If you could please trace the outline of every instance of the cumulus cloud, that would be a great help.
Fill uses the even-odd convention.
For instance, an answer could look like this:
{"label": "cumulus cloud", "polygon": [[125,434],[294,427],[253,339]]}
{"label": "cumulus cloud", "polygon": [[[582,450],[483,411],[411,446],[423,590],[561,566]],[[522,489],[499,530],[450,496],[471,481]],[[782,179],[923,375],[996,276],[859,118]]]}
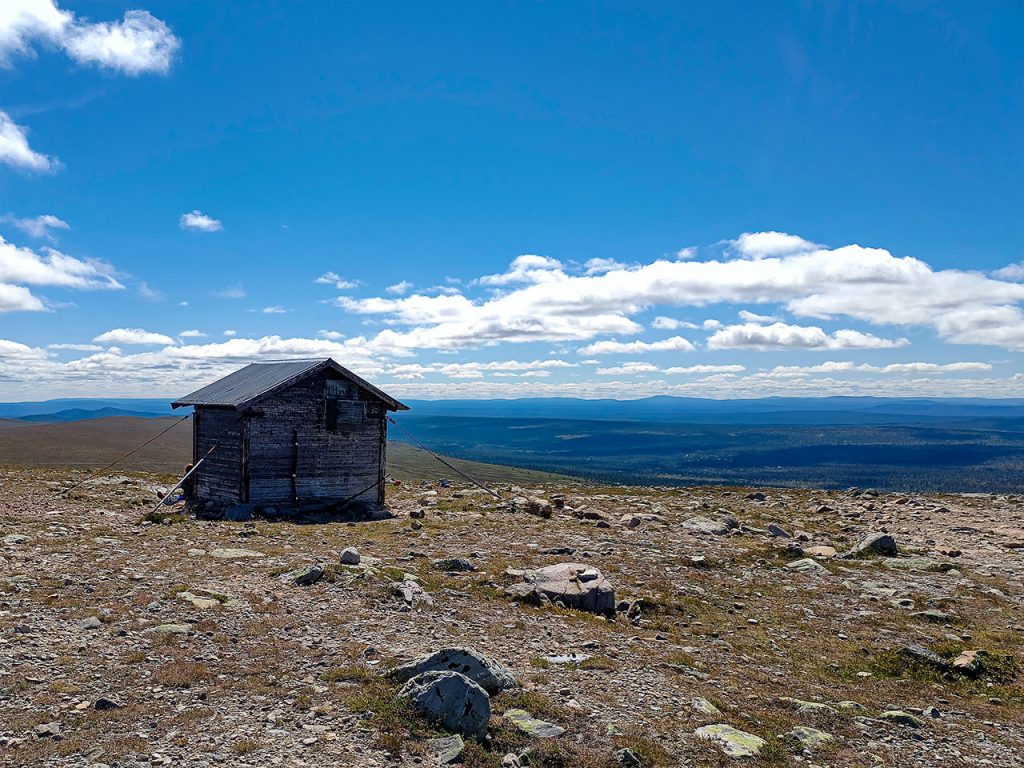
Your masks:
{"label": "cumulus cloud", "polygon": [[534,283],[554,282],[565,277],[561,262],[551,257],[529,254],[525,254],[515,258],[506,272],[498,274],[487,275],[477,279],[479,284],[489,286],[502,286],[515,283],[529,284]]}
{"label": "cumulus cloud", "polygon": [[959,362],[940,364],[941,363],[919,362],[896,363],[880,366],[866,363],[858,364],[851,361],[831,361],[811,366],[777,366],[769,371],[755,374],[762,377],[800,377],[810,374],[872,373],[877,374],[911,374],[918,375],[988,371],[992,369],[992,365],[984,362]]}
{"label": "cumulus cloud", "polygon": [[315,284],[331,285],[339,290],[348,290],[359,286],[359,281],[345,279],[333,271],[329,271],[314,280]]}
{"label": "cumulus cloud", "polygon": [[132,75],[154,72],[166,74],[181,43],[165,23],[142,10],[128,10],[121,21],[92,23],[58,7],[54,0],[5,0],[0,5],[0,65],[9,66],[15,57],[32,55],[39,44],[62,48],[73,60],[82,65],[94,65]]}
{"label": "cumulus cloud", "polygon": [[994,271],[993,276],[999,279],[1019,282],[1024,281],[1024,262],[1019,262]]}
{"label": "cumulus cloud", "polygon": [[405,280],[399,282],[386,287],[386,292],[392,295],[401,296],[406,294],[413,286],[412,282]]}
{"label": "cumulus cloud", "polygon": [[346,334],[333,330],[322,329],[317,332],[317,337],[335,341],[344,338]]}
{"label": "cumulus cloud", "polygon": [[179,222],[180,229],[204,232],[215,232],[223,230],[222,222],[207,215],[197,209],[181,215]]}
{"label": "cumulus cloud", "polygon": [[658,366],[648,363],[639,361],[626,362],[619,366],[599,368],[595,371],[599,375],[605,376],[612,375],[629,375],[659,372]]}
{"label": "cumulus cloud", "polygon": [[704,365],[703,364],[684,367],[669,367],[663,371],[667,374],[703,374],[726,373],[740,373],[746,370],[745,366],[736,364],[726,365]]}
{"label": "cumulus cloud", "polygon": [[207,334],[197,329],[191,329],[182,331],[178,333],[179,338],[199,338],[206,337]]}
{"label": "cumulus cloud", "polygon": [[904,339],[884,339],[868,333],[845,329],[830,334],[815,326],[798,326],[777,322],[770,325],[761,325],[754,323],[728,326],[717,331],[707,341],[708,349],[752,349],[756,350],[775,349],[831,350],[840,349],[878,349],[898,347],[909,343]]}
{"label": "cumulus cloud", "polygon": [[0,110],[0,162],[20,169],[43,173],[56,170],[59,165],[58,161],[54,158],[33,150],[30,146],[28,140],[27,130],[14,122],[6,112]]}
{"label": "cumulus cloud", "polygon": [[29,236],[37,239],[56,240],[51,230],[59,229],[64,230],[70,229],[70,225],[53,214],[45,214],[29,218],[19,218],[9,214],[1,220],[8,222]]}
{"label": "cumulus cloud", "polygon": [[661,330],[675,330],[680,328],[693,329],[697,329],[700,327],[693,323],[663,316],[659,316],[654,318],[651,324],[651,328]]}
{"label": "cumulus cloud", "polygon": [[645,342],[637,340],[627,342],[607,341],[601,341],[579,348],[577,352],[583,355],[623,354],[635,354],[649,352],[678,351],[686,352],[693,351],[694,345],[683,337],[677,336],[653,342]]}
{"label": "cumulus cloud", "polygon": [[585,262],[584,267],[586,275],[601,274],[616,269],[623,269],[627,265],[610,258],[592,258]]}
{"label": "cumulus cloud", "polygon": [[47,308],[46,303],[32,293],[28,286],[46,286],[84,290],[116,290],[124,287],[114,276],[112,267],[106,263],[94,260],[82,260],[71,257],[51,248],[43,248],[41,253],[25,247],[18,247],[0,237],[0,312],[17,311],[41,311]]}
{"label": "cumulus cloud", "polygon": [[137,328],[116,328],[94,337],[93,342],[112,344],[135,345],[175,345],[175,340],[169,336],[163,334],[151,332]]}
{"label": "cumulus cloud", "polygon": [[803,238],[782,232],[772,231],[767,232],[745,233],[730,243],[734,250],[743,257],[755,259],[783,256],[790,254],[810,251],[819,247]]}

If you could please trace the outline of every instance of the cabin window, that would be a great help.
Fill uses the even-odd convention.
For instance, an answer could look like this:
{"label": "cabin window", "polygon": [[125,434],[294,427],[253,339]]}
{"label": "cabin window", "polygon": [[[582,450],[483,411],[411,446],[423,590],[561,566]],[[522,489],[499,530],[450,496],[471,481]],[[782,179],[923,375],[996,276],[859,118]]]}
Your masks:
{"label": "cabin window", "polygon": [[335,432],[349,428],[353,425],[366,421],[366,403],[358,400],[351,384],[342,380],[328,380],[326,384],[325,397],[325,427],[328,431]]}

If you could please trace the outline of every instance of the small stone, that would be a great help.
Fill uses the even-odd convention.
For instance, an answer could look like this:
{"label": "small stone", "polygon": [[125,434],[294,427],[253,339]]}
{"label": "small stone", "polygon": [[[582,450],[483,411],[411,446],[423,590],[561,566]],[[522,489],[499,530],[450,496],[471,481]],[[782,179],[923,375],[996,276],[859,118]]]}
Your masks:
{"label": "small stone", "polygon": [[622,748],[615,752],[615,758],[617,763],[623,768],[640,768],[643,764],[639,757],[629,748]]}
{"label": "small stone", "polygon": [[361,558],[360,554],[356,548],[352,547],[347,547],[341,552],[340,559],[340,563],[344,565],[356,565],[360,564]]}
{"label": "small stone", "polygon": [[55,737],[59,737],[61,734],[61,727],[59,722],[54,721],[37,725],[33,728],[33,732],[38,738]]}
{"label": "small stone", "polygon": [[910,614],[912,617],[917,618],[934,623],[949,623],[953,621],[953,617],[949,614],[933,609],[914,612]]}
{"label": "small stone", "polygon": [[263,553],[242,548],[217,548],[208,553],[213,557],[220,559],[233,559],[256,558],[260,558],[264,557]]}
{"label": "small stone", "polygon": [[970,675],[978,674],[982,668],[982,658],[986,652],[982,650],[967,650],[960,653],[953,661],[951,665],[953,669],[959,672]]}
{"label": "small stone", "polygon": [[805,547],[803,551],[809,557],[832,558],[837,556],[837,550],[833,547],[825,545],[814,545],[816,546]]}
{"label": "small stone", "polygon": [[85,630],[92,630],[99,629],[102,625],[101,620],[95,616],[91,616],[78,622],[78,628]]}
{"label": "small stone", "polygon": [[183,635],[190,634],[195,630],[191,624],[164,624],[152,627],[143,630],[143,634],[160,634]]}
{"label": "small stone", "polygon": [[804,558],[787,564],[787,568],[803,573],[819,575],[829,575],[829,570],[812,558]]}
{"label": "small stone", "polygon": [[777,524],[772,523],[767,526],[767,531],[771,536],[779,538],[791,538],[790,534]]}

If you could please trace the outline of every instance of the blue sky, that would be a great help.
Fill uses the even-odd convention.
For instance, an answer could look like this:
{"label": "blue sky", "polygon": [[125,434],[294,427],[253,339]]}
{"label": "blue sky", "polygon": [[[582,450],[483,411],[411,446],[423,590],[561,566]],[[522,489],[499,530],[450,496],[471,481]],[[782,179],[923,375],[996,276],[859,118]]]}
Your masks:
{"label": "blue sky", "polygon": [[1019,396],[1024,390],[1024,151],[1023,12],[1020,4],[584,3],[86,3],[10,0],[0,12],[0,397],[11,400],[74,395],[178,394],[252,359],[330,355],[405,398],[438,397],[852,394]]}

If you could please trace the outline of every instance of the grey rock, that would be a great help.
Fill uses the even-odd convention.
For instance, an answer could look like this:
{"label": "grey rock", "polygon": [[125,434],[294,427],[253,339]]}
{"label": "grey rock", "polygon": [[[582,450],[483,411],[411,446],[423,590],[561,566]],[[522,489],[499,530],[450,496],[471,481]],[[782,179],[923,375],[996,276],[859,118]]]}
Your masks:
{"label": "grey rock", "polygon": [[860,542],[842,556],[848,558],[866,555],[878,555],[890,557],[895,557],[898,552],[895,539],[890,534],[880,533],[871,533],[862,538]]}
{"label": "grey rock", "polygon": [[510,586],[504,591],[514,599],[535,604],[553,603],[565,607],[613,617],[615,611],[615,595],[614,588],[598,569],[588,565],[576,563],[561,563],[524,573],[524,583]]}
{"label": "grey rock", "polygon": [[232,505],[225,510],[223,519],[226,521],[241,522],[247,522],[252,520],[253,515],[251,506],[245,505]]}
{"label": "grey rock", "polygon": [[447,572],[471,572],[476,570],[475,565],[467,559],[451,557],[434,560],[432,564],[435,569]]}
{"label": "grey rock", "polygon": [[910,645],[899,649],[899,654],[918,662],[931,666],[939,670],[944,671],[949,668],[949,664],[941,657],[937,654],[919,645]]}
{"label": "grey rock", "polygon": [[681,524],[683,528],[700,533],[716,535],[724,535],[729,532],[730,526],[724,521],[715,521],[703,516],[696,516],[688,519]]}
{"label": "grey rock", "polygon": [[454,647],[437,651],[414,662],[396,667],[386,672],[387,677],[400,681],[406,681],[428,672],[453,671],[465,676],[490,694],[495,694],[502,690],[510,689],[516,685],[516,680],[503,665],[471,648],[465,647]]}
{"label": "grey rock", "polygon": [[461,762],[465,748],[465,743],[461,736],[456,734],[447,737],[432,739],[427,742],[428,748],[433,755],[438,765],[448,765]]}
{"label": "grey rock", "polygon": [[615,752],[615,758],[618,764],[624,768],[641,768],[642,762],[638,756],[629,748],[622,748]]}
{"label": "grey rock", "polygon": [[696,712],[706,715],[710,717],[720,718],[722,717],[722,713],[718,707],[706,699],[698,697],[692,699],[691,705]]}
{"label": "grey rock", "polygon": [[803,747],[809,750],[828,743],[835,739],[831,734],[811,727],[803,726],[797,726],[783,735],[798,742]]}
{"label": "grey rock", "polygon": [[879,719],[884,721],[915,728],[919,728],[925,725],[924,721],[909,713],[899,710],[891,710],[883,712],[879,715]]}
{"label": "grey rock", "polygon": [[768,744],[765,740],[755,735],[737,729],[727,724],[715,724],[699,728],[693,733],[699,738],[715,741],[727,755],[736,758],[754,757]]}
{"label": "grey rock", "polygon": [[491,710],[489,698],[485,690],[466,676],[452,671],[434,672],[425,673],[408,680],[398,693],[398,698],[407,700],[426,718],[448,730],[479,739],[484,737]]}
{"label": "grey rock", "polygon": [[92,630],[99,629],[102,625],[101,620],[95,616],[91,616],[81,620],[78,624],[78,628],[85,630]]}
{"label": "grey rock", "polygon": [[361,560],[360,554],[356,548],[352,547],[347,547],[341,552],[340,559],[341,564],[346,565],[358,565]]}
{"label": "grey rock", "polygon": [[787,564],[787,568],[803,573],[822,575],[827,575],[830,573],[827,568],[822,565],[812,558],[804,558]]}
{"label": "grey rock", "polygon": [[59,722],[54,721],[33,726],[33,732],[38,738],[53,737],[59,737],[61,734],[61,726]]}
{"label": "grey rock", "polygon": [[94,703],[94,709],[101,711],[106,711],[120,708],[124,705],[116,699],[109,697],[99,697]]}
{"label": "grey rock", "polygon": [[323,565],[315,564],[302,567],[286,575],[285,579],[293,583],[298,586],[309,586],[317,582],[323,578],[325,572]]}
{"label": "grey rock", "polygon": [[774,537],[781,538],[791,538],[790,534],[780,526],[774,523],[772,523],[767,526],[768,533]]}

